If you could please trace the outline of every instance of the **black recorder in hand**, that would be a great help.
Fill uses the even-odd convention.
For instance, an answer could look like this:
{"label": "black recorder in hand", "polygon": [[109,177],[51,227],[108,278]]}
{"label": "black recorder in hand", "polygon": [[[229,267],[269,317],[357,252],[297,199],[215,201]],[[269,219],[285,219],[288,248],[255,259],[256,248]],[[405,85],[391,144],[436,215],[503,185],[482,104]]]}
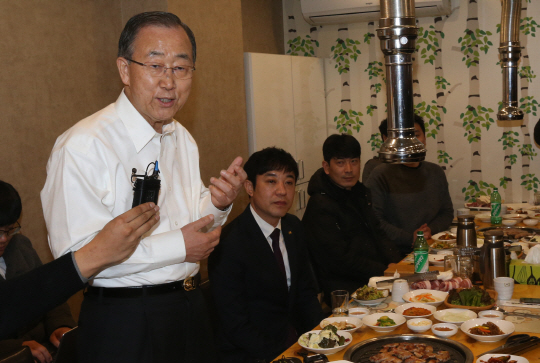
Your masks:
{"label": "black recorder in hand", "polygon": [[[136,175],[137,169],[133,167],[132,172],[131,181],[133,185],[134,194],[132,208],[148,202],[153,202],[157,205],[161,182],[159,178],[158,160],[149,164],[147,167],[144,175]],[[153,165],[152,173],[149,176],[148,169]]]}

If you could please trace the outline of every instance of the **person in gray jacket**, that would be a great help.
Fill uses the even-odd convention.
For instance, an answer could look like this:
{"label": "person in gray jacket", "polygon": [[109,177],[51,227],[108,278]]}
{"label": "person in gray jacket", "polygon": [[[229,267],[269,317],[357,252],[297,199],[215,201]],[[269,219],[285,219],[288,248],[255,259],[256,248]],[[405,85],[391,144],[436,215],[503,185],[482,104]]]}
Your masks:
{"label": "person in gray jacket", "polygon": [[[411,252],[416,234],[420,230],[424,232],[424,236],[429,239],[432,235],[447,229],[452,221],[453,217],[453,207],[448,188],[448,184],[445,173],[441,167],[431,162],[424,161],[415,163],[399,164],[382,164],[373,169],[366,183],[371,192],[374,212],[380,221],[382,228],[390,239],[399,247],[402,257]],[[415,114],[415,122],[416,136],[422,143],[426,143],[424,120],[419,116]]]}

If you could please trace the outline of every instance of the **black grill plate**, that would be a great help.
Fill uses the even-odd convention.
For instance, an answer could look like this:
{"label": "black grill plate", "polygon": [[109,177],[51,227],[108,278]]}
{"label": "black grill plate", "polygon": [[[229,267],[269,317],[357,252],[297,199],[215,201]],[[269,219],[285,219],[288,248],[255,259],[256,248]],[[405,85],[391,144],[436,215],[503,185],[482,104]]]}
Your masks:
{"label": "black grill plate", "polygon": [[460,343],[448,339],[444,339],[432,336],[413,334],[402,334],[374,338],[360,342],[349,348],[344,355],[344,359],[357,363],[370,363],[369,358],[374,355],[378,354],[380,350],[384,345],[394,343],[424,343],[432,346],[435,352],[443,350],[449,351],[451,359],[446,363],[472,363],[474,359],[473,354],[470,349]]}

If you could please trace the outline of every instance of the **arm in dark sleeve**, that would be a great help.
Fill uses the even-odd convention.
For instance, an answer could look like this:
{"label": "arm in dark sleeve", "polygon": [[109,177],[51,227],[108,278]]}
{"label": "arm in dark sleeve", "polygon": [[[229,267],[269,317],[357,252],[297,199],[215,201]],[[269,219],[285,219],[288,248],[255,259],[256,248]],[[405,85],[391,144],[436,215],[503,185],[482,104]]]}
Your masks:
{"label": "arm in dark sleeve", "polygon": [[7,339],[0,341],[0,357],[2,357],[7,354],[14,352],[22,347],[22,343],[26,340],[24,339]]}
{"label": "arm in dark sleeve", "polygon": [[[72,317],[70,309],[67,303],[63,303],[48,311],[43,317],[42,321],[47,339],[55,330],[61,327],[66,327],[73,328],[76,324]],[[27,243],[19,245],[26,260],[31,270],[39,267],[43,265],[40,258],[28,239],[27,238]],[[25,339],[29,341],[34,339]]]}
{"label": "arm in dark sleeve", "polygon": [[58,305],[64,302],[72,295],[85,286],[78,274],[71,252],[49,263],[39,267],[27,273],[0,284],[0,320],[0,339],[6,337],[13,331],[43,314]]}
{"label": "arm in dark sleeve", "polygon": [[282,351],[277,351],[266,354],[273,347],[283,347],[286,338],[285,334],[279,337],[266,335],[256,326],[251,323],[248,312],[247,289],[244,283],[246,273],[241,252],[229,245],[234,240],[228,240],[225,235],[216,249],[209,257],[209,274],[214,301],[219,302],[216,306],[221,324],[226,334],[226,338],[230,343],[248,353],[253,357],[270,356],[276,356]]}
{"label": "arm in dark sleeve", "polygon": [[315,196],[310,199],[310,204],[303,219],[306,233],[306,243],[309,247],[313,259],[316,266],[325,266],[327,270],[332,271],[334,276],[342,278],[349,279],[353,276],[371,276],[373,271],[384,271],[386,267],[379,262],[366,258],[362,250],[362,236],[356,236],[352,237],[348,236],[340,229],[339,220],[336,215],[328,205],[324,199],[319,199],[319,196]]}
{"label": "arm in dark sleeve", "polygon": [[374,169],[365,185],[371,192],[372,204],[374,213],[380,222],[380,227],[389,239],[399,244],[413,244],[413,234],[402,229],[390,223],[385,217],[385,208],[387,189],[385,181],[380,175],[377,168]]}
{"label": "arm in dark sleeve", "polygon": [[448,229],[454,217],[454,213],[452,201],[449,192],[448,182],[447,181],[446,176],[442,168],[439,168],[441,172],[436,174],[437,176],[435,183],[440,186],[439,198],[442,202],[442,205],[438,212],[435,216],[434,219],[429,222],[428,225],[431,230],[432,234],[434,234]]}
{"label": "arm in dark sleeve", "polygon": [[297,320],[296,328],[299,335],[311,330],[318,325],[324,316],[321,306],[317,298],[317,285],[315,277],[304,240],[303,228],[300,221],[298,221],[297,235],[300,237],[296,239],[297,245],[298,281],[297,297],[293,311]]}

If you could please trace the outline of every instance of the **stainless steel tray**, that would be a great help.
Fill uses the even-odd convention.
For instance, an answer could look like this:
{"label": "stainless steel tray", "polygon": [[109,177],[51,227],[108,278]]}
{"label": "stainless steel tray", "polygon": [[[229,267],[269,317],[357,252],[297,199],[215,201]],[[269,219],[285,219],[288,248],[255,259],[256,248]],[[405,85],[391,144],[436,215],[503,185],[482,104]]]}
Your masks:
{"label": "stainless steel tray", "polygon": [[352,346],[345,352],[344,359],[357,363],[370,363],[369,358],[374,355],[379,353],[379,351],[384,345],[392,343],[401,343],[405,342],[412,343],[422,343],[432,345],[435,351],[445,350],[449,351],[451,358],[447,363],[473,363],[474,359],[472,351],[461,343],[452,340],[439,338],[434,336],[414,334],[402,334],[400,335],[393,335],[377,337],[363,341]]}

